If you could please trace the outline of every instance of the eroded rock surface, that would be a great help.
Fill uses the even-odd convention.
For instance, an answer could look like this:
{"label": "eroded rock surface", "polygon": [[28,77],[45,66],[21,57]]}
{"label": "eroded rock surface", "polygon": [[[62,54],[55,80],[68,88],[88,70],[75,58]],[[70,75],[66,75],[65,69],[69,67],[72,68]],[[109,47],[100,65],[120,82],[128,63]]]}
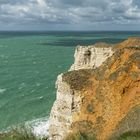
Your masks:
{"label": "eroded rock surface", "polygon": [[[140,49],[139,44],[133,46],[134,42],[133,41],[125,47],[120,47],[115,45],[115,52],[110,54],[99,66],[93,67],[92,64],[90,68],[85,65],[85,68],[72,68],[79,70],[70,71],[59,76],[57,82],[57,98],[52,109],[50,117],[50,138],[53,140],[62,140],[70,133],[78,131],[84,132],[88,134],[94,133],[99,140],[107,140],[113,136],[117,136],[124,132],[135,130],[140,130],[140,126],[138,122],[140,118]],[[139,38],[137,38],[136,42],[139,42]],[[83,49],[86,50],[86,48]]]}
{"label": "eroded rock surface", "polygon": [[113,52],[113,48],[112,45],[110,45],[103,43],[98,43],[92,46],[79,46],[76,48],[75,55],[74,54],[75,59],[74,63],[71,67],[70,70],[89,69],[91,68],[94,69],[100,66],[106,59],[112,55],[114,51]]}

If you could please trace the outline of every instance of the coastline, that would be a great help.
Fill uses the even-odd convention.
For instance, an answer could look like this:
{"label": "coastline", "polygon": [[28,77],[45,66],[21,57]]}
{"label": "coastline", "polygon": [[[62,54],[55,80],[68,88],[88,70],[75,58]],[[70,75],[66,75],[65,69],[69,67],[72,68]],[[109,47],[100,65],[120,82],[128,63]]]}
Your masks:
{"label": "coastline", "polygon": [[[36,134],[40,136],[40,132],[42,134],[43,133],[44,136],[44,131],[40,130],[40,128],[43,128],[44,129],[45,126],[45,131],[49,131],[47,129],[48,128],[48,125],[46,125],[47,119],[46,118],[43,118],[43,121],[40,120],[41,119],[33,120],[33,122],[35,122],[36,125],[35,125],[35,134],[36,132],[39,132],[39,134]],[[43,122],[45,122],[45,125],[43,125]],[[5,90],[1,92],[5,92]],[[43,97],[43,96],[39,96],[39,97]],[[36,121],[39,121],[39,122]],[[39,125],[37,126],[37,125]],[[87,60],[86,60],[87,61]],[[83,65],[83,64],[82,65]],[[2,89],[3,90],[3,89]],[[29,121],[30,122],[30,121]],[[32,122],[32,121],[31,121]],[[40,122],[40,123],[39,123]]]}

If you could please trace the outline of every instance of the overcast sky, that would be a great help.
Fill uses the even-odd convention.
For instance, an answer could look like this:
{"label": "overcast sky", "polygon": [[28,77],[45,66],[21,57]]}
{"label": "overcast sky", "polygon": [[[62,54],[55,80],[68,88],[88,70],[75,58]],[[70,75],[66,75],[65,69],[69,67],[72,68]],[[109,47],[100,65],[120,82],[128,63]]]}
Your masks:
{"label": "overcast sky", "polygon": [[140,30],[140,0],[0,0],[0,30]]}

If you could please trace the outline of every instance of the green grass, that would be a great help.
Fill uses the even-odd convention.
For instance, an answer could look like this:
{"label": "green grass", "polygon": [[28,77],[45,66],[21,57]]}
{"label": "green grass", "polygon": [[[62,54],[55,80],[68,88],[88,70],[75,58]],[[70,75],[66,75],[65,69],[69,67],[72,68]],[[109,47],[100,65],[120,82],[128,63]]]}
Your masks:
{"label": "green grass", "polygon": [[31,129],[28,128],[24,126],[21,126],[17,128],[13,128],[10,132],[6,133],[4,133],[0,134],[0,140],[48,140],[48,138],[42,138],[44,139],[38,138],[36,137],[31,130]]}
{"label": "green grass", "polygon": [[140,131],[136,131],[138,132],[128,132],[123,134],[118,138],[116,139],[119,140],[140,140]]}
{"label": "green grass", "polygon": [[93,135],[88,135],[84,133],[78,132],[76,133],[72,133],[67,136],[64,140],[96,140],[95,136]]}
{"label": "green grass", "polygon": [[[79,133],[72,133],[67,136],[64,140],[97,140],[95,136],[93,135],[88,135],[85,133],[77,132]],[[117,138],[111,139],[112,140],[140,140],[140,131],[136,131],[138,132],[128,132],[123,134]]]}
{"label": "green grass", "polygon": [[[24,127],[15,128],[10,131],[11,132],[0,134],[0,140],[48,140],[48,138],[42,138],[44,139],[38,138],[33,134],[31,130],[26,128],[23,126]],[[85,133],[78,132],[76,133],[72,133],[67,136],[64,140],[97,140],[95,136],[93,135],[88,135]],[[117,138],[111,139],[114,140],[140,140],[140,131],[136,131],[138,132],[128,132],[123,134]]]}

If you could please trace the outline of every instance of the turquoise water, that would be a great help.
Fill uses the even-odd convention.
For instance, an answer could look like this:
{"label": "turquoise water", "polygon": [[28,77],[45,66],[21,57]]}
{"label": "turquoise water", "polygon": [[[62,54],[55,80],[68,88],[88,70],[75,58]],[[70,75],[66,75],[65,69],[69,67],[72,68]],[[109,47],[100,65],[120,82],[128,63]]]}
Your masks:
{"label": "turquoise water", "polygon": [[92,44],[96,42],[104,41],[110,43],[116,43],[121,41],[125,39],[130,36],[140,36],[140,32],[0,32],[0,129],[3,129],[9,126],[28,121],[49,116],[50,111],[52,106],[55,99],[56,92],[55,87],[55,82],[58,74],[68,70],[73,61],[74,50],[76,45],[87,45]]}

